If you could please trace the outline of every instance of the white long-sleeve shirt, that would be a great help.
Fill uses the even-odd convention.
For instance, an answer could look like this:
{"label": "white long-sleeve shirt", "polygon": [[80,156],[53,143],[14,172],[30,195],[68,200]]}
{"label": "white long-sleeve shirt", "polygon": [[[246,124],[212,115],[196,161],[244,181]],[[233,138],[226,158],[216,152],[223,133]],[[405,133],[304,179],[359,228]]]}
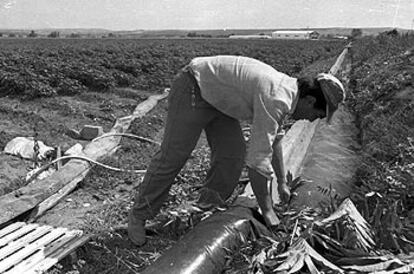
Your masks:
{"label": "white long-sleeve shirt", "polygon": [[272,176],[274,172],[271,163],[273,152],[272,146],[284,116],[294,110],[298,97],[297,79],[280,72],[267,64],[251,58],[239,56],[215,56],[211,57],[201,57],[195,58],[190,62],[189,67],[198,83],[203,99],[225,114],[236,119],[250,121],[252,128],[251,136],[246,158],[246,164],[268,178]]}

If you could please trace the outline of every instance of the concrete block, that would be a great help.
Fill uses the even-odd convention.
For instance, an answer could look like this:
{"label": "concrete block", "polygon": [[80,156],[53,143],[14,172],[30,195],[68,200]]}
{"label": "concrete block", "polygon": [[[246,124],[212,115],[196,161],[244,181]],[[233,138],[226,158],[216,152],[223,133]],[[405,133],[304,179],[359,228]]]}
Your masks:
{"label": "concrete block", "polygon": [[80,133],[80,137],[85,140],[92,140],[97,137],[102,135],[104,132],[102,126],[85,125],[81,130]]}

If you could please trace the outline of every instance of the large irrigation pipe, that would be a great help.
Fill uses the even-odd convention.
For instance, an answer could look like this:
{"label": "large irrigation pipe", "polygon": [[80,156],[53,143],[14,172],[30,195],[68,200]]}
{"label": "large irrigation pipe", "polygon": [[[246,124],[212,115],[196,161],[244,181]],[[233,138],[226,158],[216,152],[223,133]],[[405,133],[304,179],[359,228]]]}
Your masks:
{"label": "large irrigation pipe", "polygon": [[233,207],[223,212],[216,214],[205,220],[185,235],[185,237],[176,243],[174,247],[169,250],[152,265],[146,269],[142,274],[156,274],[160,273],[179,274],[216,273],[221,272],[226,261],[227,256],[249,238],[253,236],[264,235],[269,235],[269,233],[264,225],[257,221],[253,216],[252,209],[244,207]]}
{"label": "large irrigation pipe", "polygon": [[[143,274],[165,273],[178,274],[212,274],[221,273],[225,264],[227,254],[237,249],[241,243],[241,239],[247,238],[252,235],[252,231],[257,227],[255,224],[260,224],[253,216],[251,209],[239,206],[213,216],[199,223],[188,233],[155,262],[144,270]],[[305,157],[303,150],[307,150],[310,143],[310,138],[305,138],[305,145],[303,139],[297,138],[292,138],[291,142],[285,142],[291,149],[293,155],[289,155],[292,160],[290,165],[285,165],[288,171],[292,166],[295,171],[299,169]],[[340,64],[349,48],[346,48],[340,56],[341,61],[335,63],[334,67],[330,71],[338,72]],[[315,126],[319,123],[315,121],[312,132],[304,130],[308,124],[302,124],[302,130],[298,130],[305,135],[314,135]],[[299,150],[293,149],[298,146],[304,149]]]}

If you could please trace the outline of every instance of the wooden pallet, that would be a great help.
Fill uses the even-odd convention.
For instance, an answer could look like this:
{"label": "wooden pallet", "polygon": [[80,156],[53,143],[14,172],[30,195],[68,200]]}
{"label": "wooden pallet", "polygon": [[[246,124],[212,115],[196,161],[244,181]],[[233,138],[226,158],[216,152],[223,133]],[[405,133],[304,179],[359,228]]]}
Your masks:
{"label": "wooden pallet", "polygon": [[86,243],[89,237],[84,235],[82,231],[78,230],[71,230],[64,228],[55,228],[50,226],[35,224],[33,223],[29,224],[22,222],[16,222],[0,230],[0,273],[5,274],[40,273],[44,272],[66,256],[72,253],[78,247]]}

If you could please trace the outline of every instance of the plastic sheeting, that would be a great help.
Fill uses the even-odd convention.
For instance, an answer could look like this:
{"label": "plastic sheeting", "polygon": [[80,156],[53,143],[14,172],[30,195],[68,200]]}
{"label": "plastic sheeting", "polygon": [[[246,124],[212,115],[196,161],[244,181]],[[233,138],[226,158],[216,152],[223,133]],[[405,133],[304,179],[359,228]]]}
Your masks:
{"label": "plastic sheeting", "polygon": [[243,240],[249,237],[260,234],[265,235],[268,233],[265,227],[253,217],[253,212],[251,209],[242,207],[233,207],[226,211],[212,216],[197,225],[153,264],[144,270],[143,274],[167,273],[174,274],[195,274],[199,273],[208,274],[212,274],[221,273],[226,260],[226,255],[238,248]]}
{"label": "plastic sheeting", "polygon": [[[33,160],[35,154],[34,150],[34,146],[35,142],[33,137],[16,137],[6,144],[4,149],[5,153],[15,155],[29,160]],[[41,141],[38,141],[39,149],[37,157],[38,157],[38,160],[42,160],[46,158],[48,154],[52,153],[55,149],[46,145]]]}
{"label": "plastic sheeting", "polygon": [[322,202],[329,202],[331,198],[337,195],[343,198],[347,197],[352,190],[354,182],[354,175],[357,168],[360,164],[360,158],[358,154],[360,147],[358,140],[359,130],[355,124],[355,117],[351,114],[342,106],[335,114],[332,120],[331,124],[327,124],[323,119],[318,125],[305,157],[302,168],[299,173],[301,178],[311,181],[302,185],[296,190],[297,194],[291,203],[293,207],[299,208],[307,206],[312,207],[320,207]]}

